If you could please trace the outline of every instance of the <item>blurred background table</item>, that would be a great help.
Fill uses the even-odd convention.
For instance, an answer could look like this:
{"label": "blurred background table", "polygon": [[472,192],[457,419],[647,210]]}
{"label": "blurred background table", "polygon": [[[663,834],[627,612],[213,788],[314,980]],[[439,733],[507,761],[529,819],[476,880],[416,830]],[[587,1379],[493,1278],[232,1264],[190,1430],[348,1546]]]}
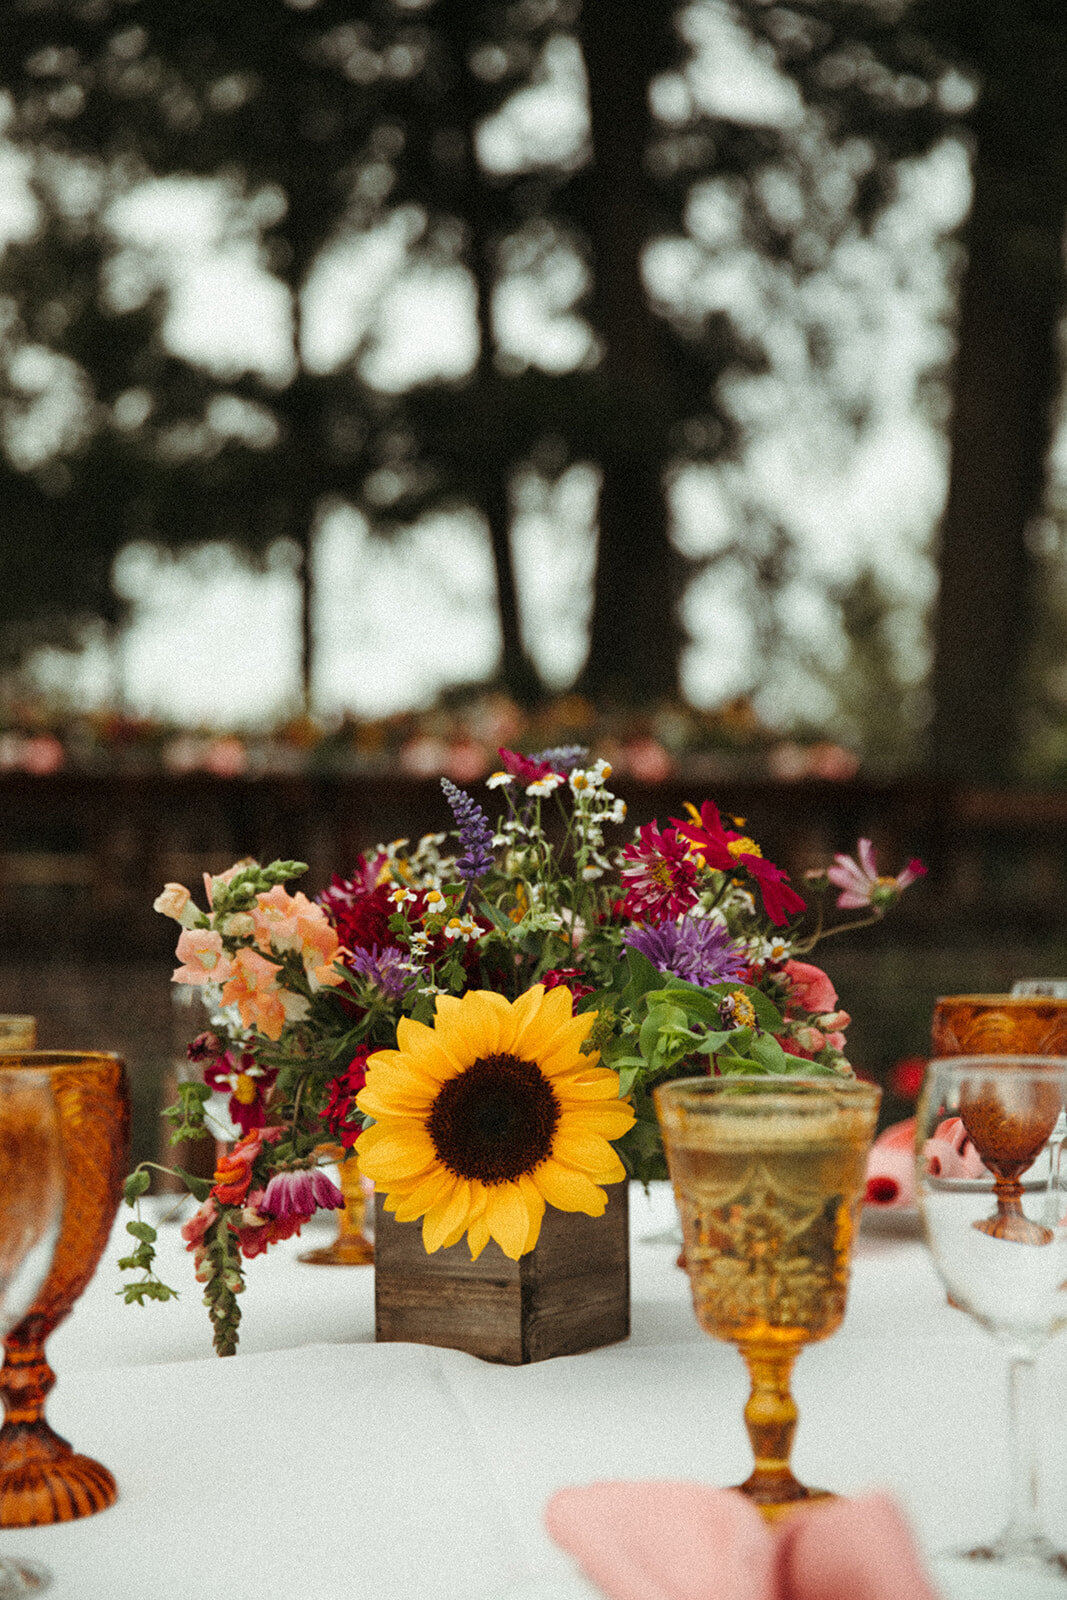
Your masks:
{"label": "blurred background table", "polygon": [[[302,1266],[297,1254],[334,1230],[328,1218],[251,1264],[240,1353],[222,1361],[211,1352],[209,1324],[175,1223],[160,1227],[160,1272],[182,1295],[164,1306],[126,1307],[117,1295],[125,1209],[95,1281],[49,1345],[58,1380],[49,1405],[54,1426],[110,1466],[120,1483],[120,1501],[110,1510],[75,1524],[3,1533],[0,1547],[45,1561],[55,1572],[54,1600],[205,1600],[219,1594],[230,1600],[350,1600],[495,1600],[542,1593],[539,1578],[569,1587],[569,1564],[542,1531],[542,1507],[555,1488],[600,1478],[687,1478],[728,1485],[747,1474],[750,1464],[741,1418],[746,1385],[740,1356],[703,1336],[693,1317],[687,1278],[676,1266],[673,1201],[666,1184],[632,1194],[633,1337],[609,1349],[520,1368],[492,1366],[455,1351],[374,1343],[373,1270]],[[837,1336],[804,1352],[794,1377],[801,1418],[795,1454],[798,1476],[848,1493],[886,1485],[902,1499],[924,1543],[939,1548],[993,1533],[1001,1520],[1006,1498],[1005,1412],[1000,1353],[970,1320],[950,1307],[915,1231],[884,1214],[867,1218],[856,1253],[849,1312]],[[1067,1437],[1057,1422],[1067,1388],[1067,1341],[1059,1341],[1043,1360],[1046,1483],[1051,1532],[1067,1539]]]}

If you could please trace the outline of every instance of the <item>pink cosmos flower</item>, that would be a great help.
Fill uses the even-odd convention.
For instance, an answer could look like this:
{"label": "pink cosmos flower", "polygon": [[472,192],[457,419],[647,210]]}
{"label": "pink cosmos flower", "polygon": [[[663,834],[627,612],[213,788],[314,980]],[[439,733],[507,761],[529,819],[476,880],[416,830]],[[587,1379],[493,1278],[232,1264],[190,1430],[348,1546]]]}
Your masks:
{"label": "pink cosmos flower", "polygon": [[318,1209],[344,1209],[345,1201],[341,1192],[323,1170],[315,1168],[276,1173],[270,1180],[257,1208],[260,1213],[284,1221],[294,1218],[307,1219]]}
{"label": "pink cosmos flower", "polygon": [[871,840],[862,837],[857,844],[857,860],[842,853],[835,854],[834,863],[827,871],[828,880],[841,890],[836,903],[840,909],[859,909],[869,907],[879,913],[894,902],[908,885],[926,874],[926,866],[917,858],[913,858],[896,877],[878,874],[875,855]]}
{"label": "pink cosmos flower", "polygon": [[639,828],[637,842],[628,844],[623,851],[624,863],[620,871],[627,889],[623,904],[624,915],[636,919],[656,923],[682,915],[695,904],[698,896],[695,886],[696,868],[684,842],[673,829],[662,832],[653,821]]}

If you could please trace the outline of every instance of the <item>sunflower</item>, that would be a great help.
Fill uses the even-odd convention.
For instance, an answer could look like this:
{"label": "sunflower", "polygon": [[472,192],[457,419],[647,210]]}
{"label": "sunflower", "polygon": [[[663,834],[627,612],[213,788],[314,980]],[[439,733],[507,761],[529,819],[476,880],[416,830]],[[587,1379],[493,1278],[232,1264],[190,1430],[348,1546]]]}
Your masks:
{"label": "sunflower", "polygon": [[600,1184],[622,1181],[626,1171],[609,1141],[623,1136],[635,1120],[632,1108],[619,1100],[618,1074],[598,1065],[599,1055],[580,1053],[597,1013],[572,1016],[572,995],[564,985],[547,990],[539,983],[512,1002],[492,991],[469,991],[460,997],[438,996],[433,1027],[403,1017],[397,1027],[398,1049],[377,1051],[368,1060],[366,1085],[357,1098],[357,1107],[375,1119],[358,1140],[359,1167],[387,1196],[385,1204],[401,1222],[423,1218],[423,1242],[428,1253],[454,1244],[467,1232],[473,1259],[493,1237],[508,1257],[516,1259],[536,1245],[546,1205],[601,1216],[608,1200]]}

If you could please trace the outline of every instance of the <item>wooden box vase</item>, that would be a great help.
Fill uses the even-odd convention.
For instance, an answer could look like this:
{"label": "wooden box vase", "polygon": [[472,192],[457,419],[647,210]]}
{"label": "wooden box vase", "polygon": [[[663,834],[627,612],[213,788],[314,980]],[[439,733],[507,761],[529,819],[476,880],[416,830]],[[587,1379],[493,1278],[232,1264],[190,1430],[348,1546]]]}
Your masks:
{"label": "wooden box vase", "polygon": [[516,1261],[509,1259],[492,1239],[474,1262],[466,1239],[429,1255],[423,1247],[421,1222],[399,1223],[376,1196],[375,1273],[376,1339],[380,1342],[408,1341],[462,1350],[486,1360],[515,1365],[598,1348],[628,1338],[630,1326],[628,1182],[605,1186],[609,1204],[600,1218],[546,1208],[536,1247]]}

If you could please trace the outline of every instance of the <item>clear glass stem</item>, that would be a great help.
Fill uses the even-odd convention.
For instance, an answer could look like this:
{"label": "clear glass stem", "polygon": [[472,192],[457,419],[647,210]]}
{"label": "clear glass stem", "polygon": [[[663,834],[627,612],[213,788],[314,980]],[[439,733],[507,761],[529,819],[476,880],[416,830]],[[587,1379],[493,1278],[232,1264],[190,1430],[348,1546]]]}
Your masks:
{"label": "clear glass stem", "polygon": [[39,1564],[16,1560],[0,1559],[0,1600],[27,1600],[27,1597],[41,1593],[51,1586],[51,1573]]}
{"label": "clear glass stem", "polygon": [[1043,1543],[1040,1522],[1038,1427],[1036,1364],[1034,1352],[1016,1353],[1011,1356],[1009,1370],[1008,1438],[1010,1481],[1010,1520],[998,1542],[1004,1548],[1023,1550],[1033,1548]]}

